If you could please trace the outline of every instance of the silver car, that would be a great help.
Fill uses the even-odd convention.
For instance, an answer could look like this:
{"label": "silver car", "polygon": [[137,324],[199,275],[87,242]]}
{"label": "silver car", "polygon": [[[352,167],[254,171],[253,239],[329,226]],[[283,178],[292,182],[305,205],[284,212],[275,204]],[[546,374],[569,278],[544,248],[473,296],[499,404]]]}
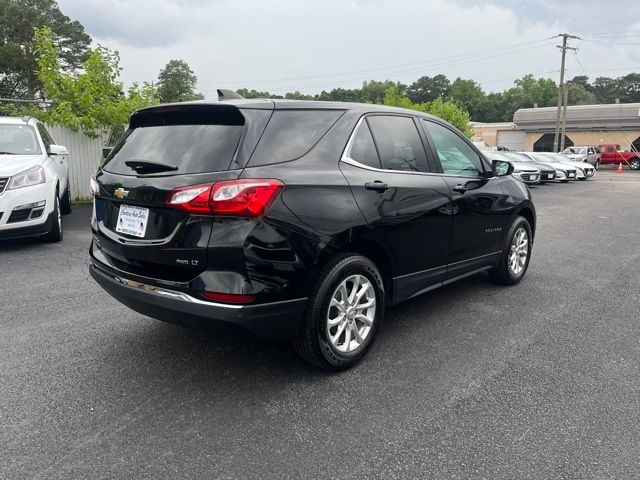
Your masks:
{"label": "silver car", "polygon": [[582,162],[574,160],[566,155],[562,153],[545,153],[544,155],[559,162],[572,166],[576,168],[576,178],[579,180],[586,180],[593,177],[597,169],[589,163]]}
{"label": "silver car", "polygon": [[548,157],[544,152],[521,152],[536,161],[550,166],[556,170],[555,182],[566,183],[571,180],[577,180],[577,170],[574,166],[564,163],[556,161],[553,157]]}
{"label": "silver car", "polygon": [[592,165],[595,169],[598,169],[600,161],[600,152],[597,147],[589,146],[572,146],[564,149],[562,153],[571,159],[580,162],[588,163]]}
{"label": "silver car", "polygon": [[527,184],[539,184],[541,180],[541,174],[540,169],[536,167],[534,163],[520,162],[514,161],[514,159],[500,152],[490,151],[485,151],[483,152],[488,159],[493,160],[507,161],[513,164],[514,168],[512,176],[522,181]]}

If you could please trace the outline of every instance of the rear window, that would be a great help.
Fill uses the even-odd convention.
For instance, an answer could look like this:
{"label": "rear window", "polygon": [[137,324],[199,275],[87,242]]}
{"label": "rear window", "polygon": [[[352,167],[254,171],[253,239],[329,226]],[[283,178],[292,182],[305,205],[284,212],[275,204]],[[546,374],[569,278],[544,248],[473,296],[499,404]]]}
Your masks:
{"label": "rear window", "polygon": [[280,110],[275,111],[250,161],[250,166],[257,166],[290,161],[301,157],[311,150],[344,112],[340,110]]}
{"label": "rear window", "polygon": [[197,125],[181,124],[179,125],[166,125],[144,126],[128,130],[120,140],[110,156],[104,161],[103,168],[109,172],[127,175],[135,175],[135,171],[124,163],[131,160],[160,162],[176,166],[175,174],[201,173],[227,170],[232,161],[243,131],[243,125],[219,125],[215,124]]}

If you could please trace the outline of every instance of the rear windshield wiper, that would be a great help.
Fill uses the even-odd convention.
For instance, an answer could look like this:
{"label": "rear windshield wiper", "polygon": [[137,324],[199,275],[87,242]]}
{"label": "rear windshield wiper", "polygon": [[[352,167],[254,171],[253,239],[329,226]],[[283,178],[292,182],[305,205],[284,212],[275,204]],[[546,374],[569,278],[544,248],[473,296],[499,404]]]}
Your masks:
{"label": "rear windshield wiper", "polygon": [[167,171],[172,171],[179,170],[177,166],[162,162],[156,161],[147,160],[139,159],[134,159],[123,162],[128,166],[139,174],[160,172]]}
{"label": "rear windshield wiper", "polygon": [[3,154],[14,155],[17,153],[12,152],[0,151],[0,154]]}

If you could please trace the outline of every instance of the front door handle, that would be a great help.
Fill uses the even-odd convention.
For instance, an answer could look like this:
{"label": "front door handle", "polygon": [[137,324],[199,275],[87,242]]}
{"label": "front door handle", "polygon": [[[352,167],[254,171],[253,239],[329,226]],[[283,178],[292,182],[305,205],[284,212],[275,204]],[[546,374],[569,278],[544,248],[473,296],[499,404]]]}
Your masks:
{"label": "front door handle", "polygon": [[450,187],[455,192],[457,192],[463,194],[468,190],[466,187],[460,184]]}
{"label": "front door handle", "polygon": [[384,192],[390,188],[389,185],[383,182],[379,181],[375,181],[373,182],[369,182],[365,183],[365,188],[368,190],[372,190],[380,192]]}

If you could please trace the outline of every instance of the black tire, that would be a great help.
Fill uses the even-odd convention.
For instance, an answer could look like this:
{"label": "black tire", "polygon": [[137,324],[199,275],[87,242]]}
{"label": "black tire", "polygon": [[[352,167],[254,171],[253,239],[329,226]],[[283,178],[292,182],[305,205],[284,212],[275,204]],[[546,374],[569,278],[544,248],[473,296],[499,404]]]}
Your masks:
{"label": "black tire", "polygon": [[70,187],[68,179],[67,180],[67,184],[65,192],[62,198],[60,203],[61,209],[61,213],[64,215],[70,214],[72,210],[71,202],[70,197]]}
{"label": "black tire", "polygon": [[[375,264],[365,257],[351,253],[346,253],[338,256],[329,262],[321,271],[310,298],[300,336],[294,342],[294,346],[298,354],[305,360],[316,367],[334,372],[348,369],[356,365],[365,355],[371,346],[381,326],[385,311],[385,301],[384,282]],[[347,353],[338,351],[332,344],[328,337],[327,330],[327,316],[329,312],[331,298],[341,283],[350,276],[355,274],[365,276],[369,281],[375,291],[375,312],[370,330],[361,345],[351,352]]]}
{"label": "black tire", "polygon": [[[530,261],[532,250],[532,233],[530,223],[523,217],[518,215],[509,229],[504,250],[499,262],[489,273],[490,277],[494,282],[506,285],[514,285],[520,282],[525,275]],[[509,266],[509,259],[511,251],[511,247],[514,236],[521,226],[526,230],[528,245],[528,251],[524,267],[519,274],[514,275]]]}
{"label": "black tire", "polygon": [[53,219],[53,223],[51,231],[42,237],[45,241],[50,242],[60,242],[63,238],[62,215],[59,198],[56,191],[54,202]]}
{"label": "black tire", "polygon": [[636,158],[634,158],[629,161],[629,165],[632,170],[639,170],[640,168],[640,159]]}

